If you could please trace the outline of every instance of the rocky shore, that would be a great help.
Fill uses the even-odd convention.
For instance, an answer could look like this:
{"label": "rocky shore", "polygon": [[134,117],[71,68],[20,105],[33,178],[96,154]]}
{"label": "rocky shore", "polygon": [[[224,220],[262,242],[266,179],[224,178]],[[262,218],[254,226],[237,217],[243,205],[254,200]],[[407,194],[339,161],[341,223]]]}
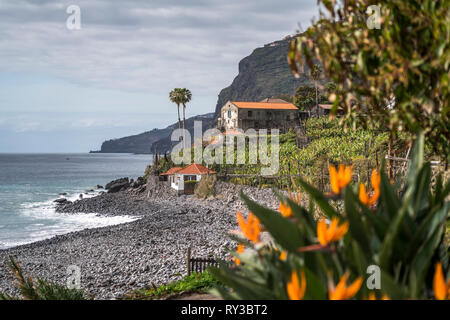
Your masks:
{"label": "rocky shore", "polygon": [[[198,257],[215,257],[226,258],[227,249],[233,249],[235,245],[227,236],[228,231],[237,228],[235,214],[237,210],[247,213],[246,209],[239,197],[241,186],[219,182],[216,185],[216,197],[203,200],[190,196],[176,196],[170,187],[157,181],[157,177],[150,177],[147,184],[130,185],[113,193],[105,193],[93,198],[83,199],[73,202],[63,202],[56,204],[58,212],[62,214],[81,213],[95,213],[106,216],[114,216],[121,215],[136,216],[137,220],[129,223],[107,227],[85,230],[54,237],[47,240],[0,251],[0,291],[15,294],[12,276],[3,263],[10,256],[21,262],[24,271],[31,275],[64,284],[67,278],[67,268],[73,264],[81,268],[81,285],[87,294],[96,299],[119,299],[132,290],[166,283],[179,279],[186,274],[185,254],[188,247],[192,247],[192,255]],[[262,189],[243,187],[243,191],[252,198],[267,206],[276,208],[278,204],[276,197],[270,189]]]}

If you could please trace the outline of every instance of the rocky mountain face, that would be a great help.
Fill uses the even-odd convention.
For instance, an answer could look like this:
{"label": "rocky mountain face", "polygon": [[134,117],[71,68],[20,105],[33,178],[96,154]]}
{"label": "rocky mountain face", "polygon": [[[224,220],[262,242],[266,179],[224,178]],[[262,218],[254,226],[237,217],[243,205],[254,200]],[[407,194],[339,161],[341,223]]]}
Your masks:
{"label": "rocky mountain face", "polygon": [[290,39],[277,41],[260,48],[255,49],[252,54],[242,60],[239,64],[239,73],[230,86],[224,89],[220,92],[215,111],[216,119],[220,112],[220,110],[227,101],[259,101],[264,99],[282,94],[286,94],[293,95],[298,87],[304,85],[313,86],[312,81],[308,78],[309,71],[306,67],[304,72],[299,79],[295,78],[290,70],[287,60],[288,47]]}
{"label": "rocky mountain face", "polygon": [[[156,129],[136,135],[111,140],[103,142],[100,151],[92,151],[92,153],[125,153],[148,154],[157,152],[159,153],[163,153],[171,150],[172,144],[170,137],[174,129],[178,128],[178,122],[177,122],[163,129]],[[202,121],[203,131],[213,126],[214,120],[214,113],[207,114],[196,116],[186,119],[186,127],[193,137],[194,121]]]}

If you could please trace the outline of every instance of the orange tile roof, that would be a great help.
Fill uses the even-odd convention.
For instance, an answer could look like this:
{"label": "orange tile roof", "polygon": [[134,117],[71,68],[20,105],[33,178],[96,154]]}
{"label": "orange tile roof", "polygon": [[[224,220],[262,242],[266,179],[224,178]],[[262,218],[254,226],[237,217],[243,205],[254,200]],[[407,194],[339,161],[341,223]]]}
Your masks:
{"label": "orange tile roof", "polygon": [[171,175],[178,171],[179,170],[183,169],[180,167],[173,167],[171,168],[166,172],[159,175]]}
{"label": "orange tile roof", "polygon": [[223,131],[223,135],[239,135],[243,134],[243,133],[237,130],[229,130],[224,132]]}
{"label": "orange tile roof", "polygon": [[[197,175],[206,174],[208,173],[208,169],[202,165],[193,163],[194,164],[189,165],[182,169],[176,172],[176,174],[195,174]],[[215,171],[209,170],[209,173],[216,173]]]}
{"label": "orange tile roof", "polygon": [[232,101],[232,102],[235,106],[239,108],[252,109],[262,109],[283,110],[298,110],[298,108],[294,105],[290,103],[278,103],[256,102],[238,102]]}

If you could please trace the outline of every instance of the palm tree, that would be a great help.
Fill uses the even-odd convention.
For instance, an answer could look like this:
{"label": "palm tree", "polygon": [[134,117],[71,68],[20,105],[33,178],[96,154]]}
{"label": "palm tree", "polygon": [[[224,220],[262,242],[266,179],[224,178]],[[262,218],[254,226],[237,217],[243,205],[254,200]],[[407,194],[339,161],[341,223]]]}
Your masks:
{"label": "palm tree", "polygon": [[315,88],[316,111],[318,112],[318,87],[317,83],[321,76],[322,72],[320,65],[316,64],[315,64],[311,70],[310,73],[311,78],[314,80]]}
{"label": "palm tree", "polygon": [[181,97],[180,101],[183,106],[183,129],[185,129],[185,114],[186,104],[191,101],[192,97],[192,94],[190,90],[185,88],[181,89],[180,88],[180,93]]}
{"label": "palm tree", "polygon": [[179,88],[175,88],[170,92],[169,97],[170,101],[176,104],[177,105],[178,115],[178,119],[179,129],[181,129],[180,109],[181,99],[181,95],[180,93],[181,89]]}

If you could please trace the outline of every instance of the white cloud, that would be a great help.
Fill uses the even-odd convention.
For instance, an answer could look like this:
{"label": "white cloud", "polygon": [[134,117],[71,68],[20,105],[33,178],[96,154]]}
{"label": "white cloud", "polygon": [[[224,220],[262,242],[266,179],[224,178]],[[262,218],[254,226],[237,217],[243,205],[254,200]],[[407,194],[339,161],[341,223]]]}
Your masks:
{"label": "white cloud", "polygon": [[81,8],[82,30],[69,31],[65,27],[67,1],[48,0],[39,2],[20,0],[0,0],[0,69],[7,71],[29,71],[51,75],[93,87],[143,91],[160,94],[176,86],[186,86],[197,93],[215,95],[225,86],[229,84],[237,73],[237,62],[252,51],[255,47],[280,38],[295,31],[297,23],[307,24],[316,10],[314,0],[298,2],[289,0],[276,2],[263,0],[255,1],[154,1],[150,2],[132,1],[81,0],[76,2]]}

